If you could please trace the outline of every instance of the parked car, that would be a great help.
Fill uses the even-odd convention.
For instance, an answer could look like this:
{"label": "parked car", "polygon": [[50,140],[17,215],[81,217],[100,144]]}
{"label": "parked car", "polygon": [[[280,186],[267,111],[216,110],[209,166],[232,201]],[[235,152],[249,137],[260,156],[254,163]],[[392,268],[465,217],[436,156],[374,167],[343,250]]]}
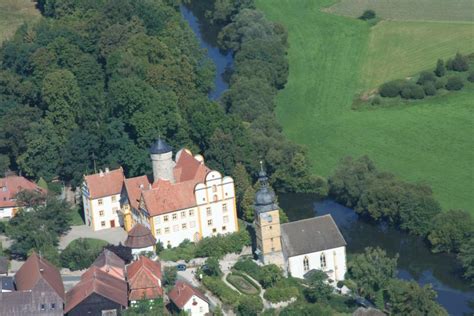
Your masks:
{"label": "parked car", "polygon": [[177,266],[177,270],[180,271],[185,271],[187,267],[186,266],[185,264],[178,264]]}

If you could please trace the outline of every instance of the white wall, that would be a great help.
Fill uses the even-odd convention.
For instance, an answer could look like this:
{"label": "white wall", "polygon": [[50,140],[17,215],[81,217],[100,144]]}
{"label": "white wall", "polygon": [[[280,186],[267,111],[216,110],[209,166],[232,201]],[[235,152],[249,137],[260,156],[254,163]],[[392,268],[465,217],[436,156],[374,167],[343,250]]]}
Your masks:
{"label": "white wall", "polygon": [[[190,208],[153,217],[154,225],[154,231],[153,233],[156,239],[162,242],[165,249],[169,243],[173,247],[178,246],[183,240],[188,239],[191,241],[196,241],[195,239],[199,234],[199,225],[198,208]],[[183,224],[187,226],[183,229]],[[190,215],[190,211],[192,211],[192,215]]]}
{"label": "white wall", "polygon": [[13,207],[7,207],[5,208],[0,208],[0,219],[5,218],[9,218],[13,217]]}
{"label": "white wall", "polygon": [[[207,314],[209,311],[209,305],[208,303],[197,296],[193,295],[190,300],[186,303],[183,309],[185,311],[190,315],[193,316],[201,316]],[[198,304],[194,305],[193,305],[194,300]]]}
{"label": "white wall", "polygon": [[[344,276],[346,272],[346,258],[345,247],[336,248],[322,251],[303,255],[296,256],[288,258],[288,271],[293,277],[302,278],[305,273],[303,261],[306,255],[309,261],[309,270],[314,269],[322,270],[327,272],[333,269],[333,273],[329,273],[329,278],[337,282],[337,281],[344,280]],[[326,258],[326,268],[322,269],[320,263],[321,253],[324,253]]]}
{"label": "white wall", "polygon": [[[120,194],[116,194],[116,195],[104,197],[97,199],[91,200],[92,209],[93,215],[94,227],[96,231],[104,229],[111,228],[111,221],[113,220],[115,223],[115,227],[119,227],[124,224],[121,223],[121,219],[117,211],[120,211]],[[112,197],[115,196],[115,200],[116,201],[112,202]],[[102,205],[99,204],[99,200],[102,200]],[[100,214],[100,211],[103,211],[103,215]],[[104,222],[104,226],[103,227],[102,222]]]}

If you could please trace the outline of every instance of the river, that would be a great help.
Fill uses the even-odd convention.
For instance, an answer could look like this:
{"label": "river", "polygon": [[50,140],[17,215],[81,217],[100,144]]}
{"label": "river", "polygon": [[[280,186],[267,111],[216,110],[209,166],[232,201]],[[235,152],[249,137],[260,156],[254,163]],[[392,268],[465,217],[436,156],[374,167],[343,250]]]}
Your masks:
{"label": "river", "polygon": [[[286,212],[291,221],[312,217],[318,215],[331,214],[339,227],[347,243],[347,254],[361,253],[365,247],[381,247],[390,255],[399,254],[398,265],[398,278],[417,281],[420,285],[431,284],[438,295],[437,300],[452,315],[474,315],[473,310],[469,305],[470,301],[474,302],[474,290],[460,276],[461,269],[455,257],[447,254],[432,254],[426,244],[421,239],[397,230],[387,225],[370,223],[363,220],[352,210],[330,200],[320,201],[311,195],[299,194],[287,194],[279,196],[280,205]],[[217,30],[201,22],[203,12],[191,11],[192,7],[181,6],[181,12],[198,38],[201,47],[207,50],[208,57],[213,60],[216,65],[215,87],[209,94],[209,98],[215,100],[226,90],[228,86],[225,80],[226,70],[232,66],[232,54],[219,51],[216,44]]]}

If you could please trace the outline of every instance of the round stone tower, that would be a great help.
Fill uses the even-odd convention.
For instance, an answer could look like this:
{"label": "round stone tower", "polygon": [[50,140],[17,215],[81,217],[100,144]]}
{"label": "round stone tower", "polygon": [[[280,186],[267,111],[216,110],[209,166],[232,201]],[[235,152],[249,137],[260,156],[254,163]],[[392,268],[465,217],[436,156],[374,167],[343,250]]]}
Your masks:
{"label": "round stone tower", "polygon": [[174,182],[174,178],[173,171],[175,164],[172,158],[172,149],[163,139],[159,138],[151,145],[150,150],[150,154],[152,162],[153,172],[153,181],[155,182],[160,179],[167,180]]}

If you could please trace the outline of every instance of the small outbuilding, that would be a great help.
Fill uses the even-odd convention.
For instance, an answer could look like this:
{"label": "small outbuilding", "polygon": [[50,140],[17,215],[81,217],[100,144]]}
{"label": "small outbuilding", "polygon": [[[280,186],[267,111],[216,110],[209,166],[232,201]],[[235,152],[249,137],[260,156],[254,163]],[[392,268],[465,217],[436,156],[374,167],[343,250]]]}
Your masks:
{"label": "small outbuilding", "polygon": [[143,300],[152,300],[163,296],[161,264],[144,256],[140,256],[138,260],[127,266],[127,270],[129,289],[129,300],[133,305],[136,301]]}
{"label": "small outbuilding", "polygon": [[181,281],[177,281],[175,285],[168,295],[172,303],[180,310],[185,311],[188,315],[195,316],[201,316],[205,315],[209,313],[209,303],[207,297],[198,290],[189,284],[185,282]]}
{"label": "small outbuilding", "polygon": [[132,249],[132,253],[135,257],[144,252],[154,252],[157,241],[148,228],[141,224],[137,224],[128,232],[128,236],[124,244],[126,246]]}

